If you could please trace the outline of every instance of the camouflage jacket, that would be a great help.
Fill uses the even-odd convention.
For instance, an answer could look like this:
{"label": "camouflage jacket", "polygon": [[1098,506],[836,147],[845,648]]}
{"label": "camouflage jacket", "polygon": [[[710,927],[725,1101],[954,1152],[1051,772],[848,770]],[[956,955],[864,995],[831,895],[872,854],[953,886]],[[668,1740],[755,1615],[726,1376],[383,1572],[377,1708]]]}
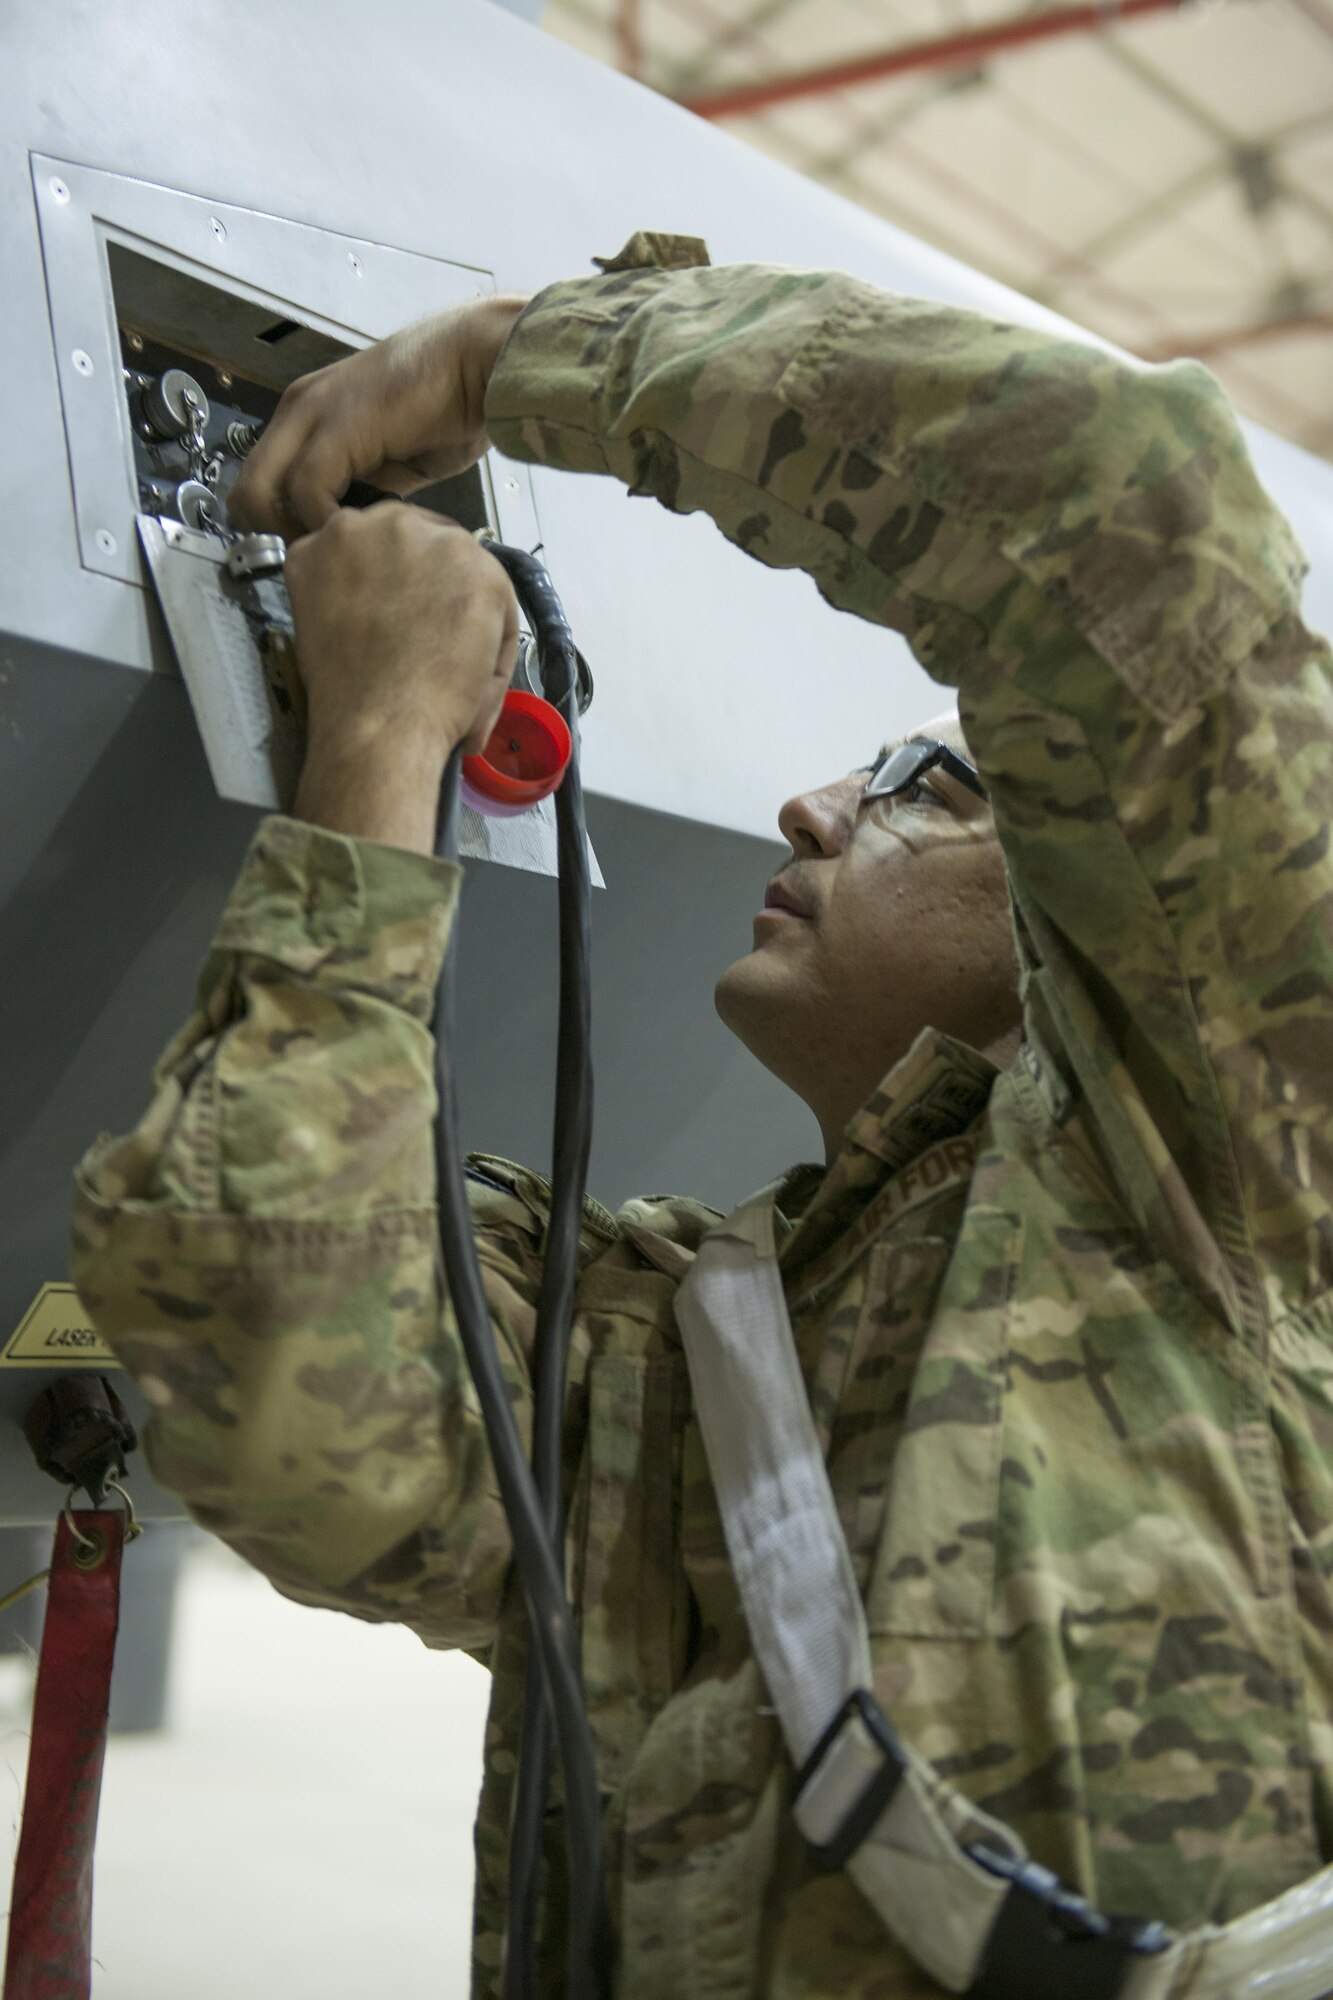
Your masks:
{"label": "camouflage jacket", "polygon": [[[703,509],[751,556],[807,570],[834,605],[901,631],[934,678],[955,686],[1007,854],[1025,965],[1025,1044],[1009,1071],[927,1032],[852,1120],[829,1171],[795,1170],[774,1192],[793,1328],[869,1617],[879,1698],[920,1752],[1101,1904],[1186,1924],[1235,1914],[1296,1882],[1333,1851],[1333,872],[1329,653],[1299,622],[1299,551],[1254,478],[1229,405],[1197,365],[1142,371],[1090,347],[877,292],[841,276],[745,268],[617,271],[543,292],[520,318],[490,387],[489,430],[507,453],[616,477],[678,511]],[[142,1125],[84,1163],[73,1272],[88,1306],[153,1405],[147,1445],[157,1475],[285,1592],[477,1651],[495,1672],[478,1846],[477,1992],[495,1991],[524,1620],[475,1401],[433,1279],[430,1000],[456,884],[441,864],[275,819],[262,826]],[[570,1562],[613,1861],[620,1991],[634,2000],[896,2000],[931,1993],[845,1877],[814,1872],[789,1820],[791,1773],[750,1652],[703,1457],[671,1302],[710,1215],[694,1202],[588,1204],[566,1431]],[[493,1320],[523,1413],[547,1188],[520,1167],[483,1160],[471,1186]]]}

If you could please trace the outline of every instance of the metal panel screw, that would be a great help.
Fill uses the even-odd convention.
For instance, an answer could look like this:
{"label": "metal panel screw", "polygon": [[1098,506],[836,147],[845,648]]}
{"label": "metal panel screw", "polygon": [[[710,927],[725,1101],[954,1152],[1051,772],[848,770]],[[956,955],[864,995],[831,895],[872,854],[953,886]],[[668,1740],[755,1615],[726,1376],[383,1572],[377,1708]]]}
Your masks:
{"label": "metal panel screw", "polygon": [[348,256],[348,262],[354,274],[359,277],[363,275],[363,269],[361,261],[355,253],[349,251]]}
{"label": "metal panel screw", "polygon": [[59,177],[53,177],[49,182],[50,193],[56,202],[63,204],[68,203],[71,199],[69,187]]}
{"label": "metal panel screw", "polygon": [[127,337],[127,343],[132,352],[142,352],[144,348],[144,340],[142,335],[136,332],[128,332]]}
{"label": "metal panel screw", "polygon": [[116,538],[108,529],[98,529],[94,536],[94,542],[99,552],[107,557],[116,555],[118,545]]}
{"label": "metal panel screw", "polygon": [[227,229],[220,219],[215,216],[210,219],[210,228],[216,239],[220,242],[226,241]]}
{"label": "metal panel screw", "polygon": [[516,493],[519,491],[519,483],[516,479],[508,478],[503,482],[505,492]]}
{"label": "metal panel screw", "polygon": [[233,376],[228,372],[218,368],[216,372],[216,378],[220,387],[225,390],[231,389],[233,385]]}
{"label": "metal panel screw", "polygon": [[71,360],[76,372],[86,377],[91,377],[95,371],[94,363],[91,357],[85,350],[77,349],[72,352]]}

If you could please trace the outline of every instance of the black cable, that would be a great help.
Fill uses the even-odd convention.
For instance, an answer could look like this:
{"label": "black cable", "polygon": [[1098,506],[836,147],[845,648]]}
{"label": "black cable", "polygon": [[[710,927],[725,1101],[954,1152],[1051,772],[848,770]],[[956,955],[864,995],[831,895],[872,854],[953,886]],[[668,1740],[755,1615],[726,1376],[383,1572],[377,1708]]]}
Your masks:
{"label": "black cable", "polygon": [[[500,554],[538,639],[544,694],[564,715],[576,748],[556,800],[560,897],[560,995],[551,1208],[538,1307],[534,1378],[533,1470],[556,1561],[563,1566],[564,1541],[562,1452],[569,1332],[572,1325],[578,1247],[592,1123],[590,1031],[590,878],[578,759],[577,656],[568,624],[544,569],[531,557],[507,550]],[[518,1768],[510,1827],[508,1918],[502,2000],[537,2000],[537,1918],[541,1887],[541,1851],[551,1764],[551,1726],[538,1677],[530,1665],[525,1693]]]}
{"label": "black cable", "polygon": [[[505,2000],[535,1995],[535,1932],[540,1889],[541,1837],[554,1736],[564,1779],[568,1888],[568,2000],[609,2000],[611,1969],[599,1794],[591,1734],[583,1701],[577,1632],[565,1593],[563,1571],[562,1434],[568,1353],[576,1288],[579,1239],[591,1130],[590,997],[590,876],[578,760],[577,670],[572,635],[549,577],[533,556],[490,542],[489,549],[506,569],[537,639],[545,690],[570,726],[574,752],[556,801],[560,894],[560,1013],[551,1208],[540,1287],[533,1364],[533,1469],[525,1460],[489,1322],[472,1231],[458,1131],[453,1068],[453,942],[442,970],[436,1020],[439,1105],[435,1136],[441,1247],[446,1282],[479,1399],[531,1620],[533,1639],[511,1833]],[[447,769],[441,803],[442,852],[456,859],[459,752]]]}

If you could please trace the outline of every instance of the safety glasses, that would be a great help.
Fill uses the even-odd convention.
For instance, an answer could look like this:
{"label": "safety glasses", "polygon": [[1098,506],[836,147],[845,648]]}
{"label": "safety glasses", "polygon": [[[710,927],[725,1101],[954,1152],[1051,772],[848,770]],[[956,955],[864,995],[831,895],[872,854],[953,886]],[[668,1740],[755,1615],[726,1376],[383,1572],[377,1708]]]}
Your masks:
{"label": "safety glasses", "polygon": [[958,756],[943,742],[930,739],[912,739],[882,754],[871,768],[862,795],[863,802],[897,795],[907,790],[930,769],[938,767],[981,799],[988,796],[975,768]]}

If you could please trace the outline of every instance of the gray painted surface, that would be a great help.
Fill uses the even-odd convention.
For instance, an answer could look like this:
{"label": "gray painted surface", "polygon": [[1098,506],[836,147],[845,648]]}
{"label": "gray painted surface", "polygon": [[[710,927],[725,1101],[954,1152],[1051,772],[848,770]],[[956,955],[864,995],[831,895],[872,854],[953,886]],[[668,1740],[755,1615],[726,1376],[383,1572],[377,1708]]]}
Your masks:
{"label": "gray painted surface", "polygon": [[[881,284],[1055,328],[1063,323],[479,0],[195,0],[7,0],[0,12],[0,441],[5,468],[0,580],[0,1336],[15,1324],[42,1283],[65,1275],[71,1164],[98,1129],[123,1129],[142,1110],[150,1065],[186,1010],[191,984],[255,817],[216,798],[149,590],[118,568],[133,531],[132,461],[119,462],[117,550],[97,550],[100,513],[82,550],[65,396],[110,454],[128,449],[112,355],[116,334],[95,209],[48,214],[58,167],[33,184],[33,154],[102,176],[87,203],[131,203],[149,242],[213,281],[272,297],[285,271],[283,304],[354,336],[457,295],[460,269],[520,292],[580,270],[644,225],[705,233],[716,258],[841,267]],[[859,761],[871,741],[934,713],[940,700],[894,637],[836,616],[803,577],[767,573],[726,547],[709,524],[631,502],[611,483],[535,471],[530,486],[541,536],[599,689],[585,733],[593,828],[609,887],[597,900],[598,1130],[591,1185],[613,1203],[631,1191],[692,1190],[724,1206],[813,1145],[813,1125],[723,1034],[708,1000],[715,971],[741,948],[773,856],[760,839],[783,792]],[[464,1115],[468,1140],[541,1164],[549,1148],[555,933],[548,885],[495,870],[469,885],[462,964]],[[1333,619],[1333,472],[1258,434],[1260,464],[1322,567],[1312,615]],[[55,1497],[12,1428],[40,1378],[0,1373],[0,1520],[49,1519]],[[528,473],[494,462],[500,508],[522,505]]]}
{"label": "gray painted surface", "polygon": [[[152,618],[142,589],[99,568],[117,557],[80,552],[65,423],[66,405],[105,438],[100,399],[117,391],[108,368],[80,374],[73,353],[104,354],[110,302],[97,272],[69,272],[64,251],[123,225],[203,274],[355,337],[455,296],[459,271],[521,293],[583,270],[642,226],[688,229],[707,237],[714,259],[838,267],[881,285],[1076,335],[1067,323],[769,160],[757,151],[481,0],[192,0],[8,0],[0,13],[0,413],[9,505],[0,557],[0,628],[132,667],[152,660]],[[930,714],[938,699],[898,639],[832,613],[805,577],[767,573],[726,546],[709,524],[628,500],[617,484],[538,471],[531,483],[543,538],[600,687],[586,735],[590,790],[756,835],[768,827],[770,772],[781,791],[855,760],[872,716],[903,727]],[[1263,468],[1326,574],[1316,620],[1333,617],[1333,471],[1255,432]],[[58,166],[33,181],[33,154],[141,186],[133,223],[89,209],[80,186],[59,220],[49,207]],[[86,521],[129,547],[133,504],[125,497],[122,517]],[[740,720],[760,753],[738,765],[728,749]],[[278,233],[290,247],[278,278],[264,246]],[[729,726],[701,735],[689,722],[713,707]],[[677,690],[680,720],[664,730],[660,694]],[[527,477],[496,460],[497,498],[505,507],[506,479]],[[48,296],[44,249],[59,279]]]}
{"label": "gray painted surface", "polygon": [[[8,640],[0,648],[10,755],[2,772],[4,900],[0,902],[0,1309],[0,1331],[6,1339],[44,1282],[66,1277],[72,1165],[99,1130],[125,1130],[144,1109],[149,1071],[172,1029],[189,1011],[192,981],[257,815],[215,799],[182,684],[165,676],[126,674]],[[0,1521],[49,1520],[58,1494],[34,1464],[16,1426],[45,1378],[37,1371],[0,1371]],[[133,1492],[146,1512],[170,1508],[136,1465]]]}

